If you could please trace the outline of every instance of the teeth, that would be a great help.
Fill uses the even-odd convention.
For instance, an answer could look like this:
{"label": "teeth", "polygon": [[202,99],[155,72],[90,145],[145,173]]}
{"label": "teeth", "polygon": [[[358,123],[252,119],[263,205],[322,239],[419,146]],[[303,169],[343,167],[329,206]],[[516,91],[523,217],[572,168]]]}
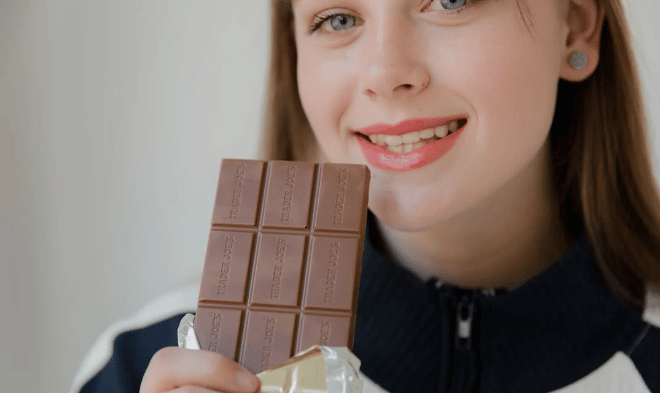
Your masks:
{"label": "teeth", "polygon": [[421,133],[418,131],[414,132],[412,132],[402,135],[402,137],[403,143],[408,144],[419,142],[421,138]]}
{"label": "teeth", "polygon": [[435,128],[435,135],[439,138],[443,138],[448,135],[448,126],[446,125],[443,126]]}
{"label": "teeth", "polygon": [[390,135],[386,135],[388,136],[385,136],[385,141],[387,145],[392,146],[398,146],[402,144],[403,144],[403,140],[401,136]]}
{"label": "teeth", "polygon": [[403,144],[395,146],[385,146],[386,148],[387,149],[393,152],[398,153],[405,154],[422,147],[429,143],[430,143],[434,140],[423,140],[418,142],[409,144]]}
{"label": "teeth", "polygon": [[425,141],[421,141],[412,145],[412,150],[418,149],[418,148],[422,147],[427,144],[431,142],[430,141],[426,142]]}
{"label": "teeth", "polygon": [[392,152],[401,153],[406,153],[419,148],[439,138],[443,138],[457,130],[459,123],[457,119],[442,126],[424,130],[411,132],[400,136],[379,134],[372,134],[368,136],[369,140],[374,144],[384,147]]}
{"label": "teeth", "polygon": [[420,131],[421,140],[422,139],[427,139],[431,138],[435,136],[435,130],[431,128],[432,129],[427,129]]}
{"label": "teeth", "polygon": [[400,144],[395,146],[391,145],[386,146],[387,149],[393,152],[398,153],[403,153],[404,146]]}
{"label": "teeth", "polygon": [[375,144],[383,146],[386,145],[385,135],[379,134],[373,134],[368,136],[371,142]]}

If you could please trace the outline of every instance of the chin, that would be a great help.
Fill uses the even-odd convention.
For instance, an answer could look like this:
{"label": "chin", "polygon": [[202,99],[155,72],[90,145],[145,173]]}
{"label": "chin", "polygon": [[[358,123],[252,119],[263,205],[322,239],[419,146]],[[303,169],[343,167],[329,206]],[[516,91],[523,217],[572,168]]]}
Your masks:
{"label": "chin", "polygon": [[370,204],[369,208],[382,224],[391,229],[402,232],[415,232],[427,230],[449,220],[450,215],[445,212],[439,211],[435,211],[431,212],[427,209],[405,209],[400,206],[386,206],[383,204]]}

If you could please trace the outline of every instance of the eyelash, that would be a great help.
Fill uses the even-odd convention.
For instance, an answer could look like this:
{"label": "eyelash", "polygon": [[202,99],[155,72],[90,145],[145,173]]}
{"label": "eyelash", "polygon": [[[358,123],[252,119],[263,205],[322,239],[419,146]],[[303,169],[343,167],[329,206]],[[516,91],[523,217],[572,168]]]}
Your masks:
{"label": "eyelash", "polygon": [[[308,27],[308,34],[311,34],[315,32],[327,21],[336,16],[343,15],[353,18],[357,18],[351,14],[344,11],[334,10],[328,10],[330,11],[325,11],[315,16],[312,22]],[[444,15],[456,15],[462,12],[468,8],[473,3],[479,2],[485,0],[468,0],[465,6],[456,10],[436,11]],[[423,8],[423,12],[424,11],[428,10],[431,4],[432,0]]]}
{"label": "eyelash", "polygon": [[322,24],[334,17],[340,15],[344,15],[355,18],[355,17],[351,15],[341,11],[328,10],[330,11],[325,11],[315,16],[313,21],[311,25],[309,26],[308,31],[309,34],[312,34],[322,26]]}

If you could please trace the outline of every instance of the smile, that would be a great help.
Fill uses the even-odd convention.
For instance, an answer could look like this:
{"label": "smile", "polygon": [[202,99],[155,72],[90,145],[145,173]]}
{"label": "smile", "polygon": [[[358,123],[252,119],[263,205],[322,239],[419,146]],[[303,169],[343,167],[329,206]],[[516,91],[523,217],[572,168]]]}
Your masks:
{"label": "smile", "polygon": [[[357,141],[367,160],[375,167],[386,170],[405,171],[416,169],[434,162],[452,148],[467,123],[467,118],[456,118],[448,120],[441,120],[435,119],[406,121],[394,127],[376,126],[363,130],[369,133],[356,132]],[[419,128],[433,124],[436,126]],[[418,128],[417,130],[409,130],[412,128]]]}
{"label": "smile", "polygon": [[370,134],[368,137],[371,143],[381,146],[395,153],[408,153],[414,150],[422,147],[427,144],[446,137],[457,131],[461,126],[465,124],[466,120],[461,120],[462,124],[459,123],[459,120],[455,120],[443,125],[433,128],[429,128],[419,131],[415,131],[400,135]]}

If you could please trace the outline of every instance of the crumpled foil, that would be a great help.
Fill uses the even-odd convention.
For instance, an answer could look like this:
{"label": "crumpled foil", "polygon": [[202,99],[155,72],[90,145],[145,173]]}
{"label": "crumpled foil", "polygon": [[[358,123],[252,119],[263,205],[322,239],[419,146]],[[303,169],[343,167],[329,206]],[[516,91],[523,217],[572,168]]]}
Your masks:
{"label": "crumpled foil", "polygon": [[194,324],[194,314],[186,314],[180,322],[177,332],[178,346],[181,348],[198,350],[201,349],[196,335],[193,328]]}
{"label": "crumpled foil", "polygon": [[[261,381],[261,393],[388,393],[359,372],[360,361],[348,348],[339,347],[314,346],[297,354],[290,359],[268,370],[262,372],[256,375]],[[177,333],[179,347],[189,349],[201,349],[193,327],[194,319],[194,314],[186,314],[181,321]]]}

